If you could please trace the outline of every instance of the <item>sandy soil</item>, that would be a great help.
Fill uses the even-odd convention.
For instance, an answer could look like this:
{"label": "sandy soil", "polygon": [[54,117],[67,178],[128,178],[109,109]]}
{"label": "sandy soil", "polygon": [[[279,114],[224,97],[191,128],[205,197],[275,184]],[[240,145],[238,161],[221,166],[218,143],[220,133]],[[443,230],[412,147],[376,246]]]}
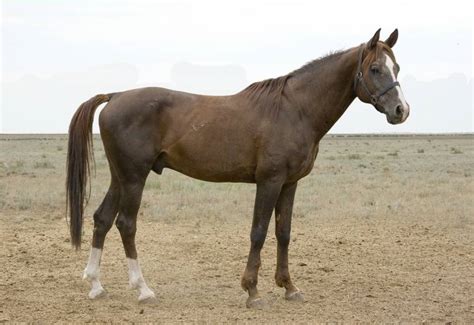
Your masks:
{"label": "sandy soil", "polygon": [[80,279],[88,256],[92,227],[91,215],[106,191],[108,180],[107,168],[100,142],[96,141],[97,176],[93,179],[91,200],[86,213],[83,248],[77,252],[71,249],[64,214],[64,158],[66,149],[64,136],[38,137],[1,136],[0,141],[0,239],[2,247],[0,255],[0,321],[83,322],[187,322],[210,323],[237,322],[290,323],[341,322],[387,322],[474,323],[474,205],[473,201],[474,137],[328,138],[324,140],[317,165],[311,176],[301,181],[297,194],[290,251],[290,270],[296,285],[304,291],[306,300],[302,303],[287,302],[274,282],[276,242],[273,232],[273,222],[263,251],[259,287],[269,306],[263,310],[250,310],[245,307],[246,293],[240,289],[240,278],[247,258],[254,186],[239,184],[215,184],[196,181],[169,171],[162,176],[152,175],[148,181],[140,215],[137,243],[144,276],[157,295],[157,300],[149,304],[137,304],[136,292],[128,289],[126,262],[117,229],[113,228],[107,237],[102,264],[102,283],[108,292],[107,297],[93,302],[87,298],[89,284]]}

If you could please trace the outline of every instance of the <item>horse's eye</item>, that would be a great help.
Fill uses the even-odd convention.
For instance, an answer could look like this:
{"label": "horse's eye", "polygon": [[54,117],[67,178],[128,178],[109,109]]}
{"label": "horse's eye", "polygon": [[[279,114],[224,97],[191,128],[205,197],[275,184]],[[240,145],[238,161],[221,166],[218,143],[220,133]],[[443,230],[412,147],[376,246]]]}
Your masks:
{"label": "horse's eye", "polygon": [[371,67],[370,69],[373,74],[378,74],[380,72],[378,66],[371,66]]}

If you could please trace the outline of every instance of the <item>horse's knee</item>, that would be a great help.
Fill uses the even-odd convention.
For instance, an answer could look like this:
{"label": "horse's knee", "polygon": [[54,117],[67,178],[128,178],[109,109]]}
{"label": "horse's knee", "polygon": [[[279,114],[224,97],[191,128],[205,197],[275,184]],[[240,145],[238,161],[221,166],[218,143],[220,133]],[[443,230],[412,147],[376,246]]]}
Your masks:
{"label": "horse's knee", "polygon": [[266,231],[263,231],[258,229],[256,230],[252,230],[250,238],[251,240],[251,248],[254,249],[260,250],[263,246],[266,238]]}
{"label": "horse's knee", "polygon": [[283,247],[287,247],[289,246],[290,238],[290,232],[288,231],[277,231],[276,234],[277,241],[279,246]]}

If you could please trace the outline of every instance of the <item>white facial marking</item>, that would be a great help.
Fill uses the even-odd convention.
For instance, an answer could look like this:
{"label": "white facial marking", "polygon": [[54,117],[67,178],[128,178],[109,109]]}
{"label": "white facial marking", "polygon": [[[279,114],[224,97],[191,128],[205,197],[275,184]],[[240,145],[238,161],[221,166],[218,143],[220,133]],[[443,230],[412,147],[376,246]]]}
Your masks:
{"label": "white facial marking", "polygon": [[145,300],[150,298],[154,298],[155,296],[152,290],[149,289],[143,277],[138,261],[134,259],[127,258],[129,271],[129,284],[132,289],[138,289],[139,293],[139,301]]}
{"label": "white facial marking", "polygon": [[83,275],[83,279],[88,279],[91,283],[91,290],[89,293],[89,298],[94,299],[99,297],[105,293],[105,291],[101,284],[99,280],[100,268],[100,262],[102,253],[101,249],[96,248],[92,247],[91,250],[88,263],[84,271]]}
{"label": "white facial marking", "polygon": [[[394,71],[394,63],[390,56],[389,55],[385,53],[385,63],[390,72],[392,79],[393,83],[394,82],[396,81],[396,77]],[[400,86],[396,86],[395,88],[397,92],[398,97],[405,108],[409,106],[408,105],[405,99],[402,91]]]}

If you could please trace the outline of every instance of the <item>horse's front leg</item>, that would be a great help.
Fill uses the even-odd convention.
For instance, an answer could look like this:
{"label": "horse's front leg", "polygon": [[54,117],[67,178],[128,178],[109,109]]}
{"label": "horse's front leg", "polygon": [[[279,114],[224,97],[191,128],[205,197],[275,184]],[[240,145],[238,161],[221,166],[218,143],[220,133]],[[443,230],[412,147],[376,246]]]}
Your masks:
{"label": "horse's front leg", "polygon": [[264,243],[272,213],[281,190],[282,182],[273,180],[257,183],[257,188],[252,226],[250,238],[251,240],[251,246],[249,255],[247,265],[242,278],[241,283],[243,289],[248,292],[249,296],[246,303],[247,307],[251,307],[258,308],[263,306],[264,302],[261,298],[257,290],[258,276],[258,271],[261,264],[260,253]]}
{"label": "horse's front leg", "polygon": [[275,231],[278,244],[277,245],[277,267],[275,277],[276,284],[280,287],[284,287],[286,289],[285,296],[286,299],[294,301],[303,301],[304,297],[298,288],[292,283],[289,272],[288,261],[288,248],[290,240],[292,211],[297,184],[298,183],[286,184],[282,187],[281,192],[275,207],[276,225]]}

